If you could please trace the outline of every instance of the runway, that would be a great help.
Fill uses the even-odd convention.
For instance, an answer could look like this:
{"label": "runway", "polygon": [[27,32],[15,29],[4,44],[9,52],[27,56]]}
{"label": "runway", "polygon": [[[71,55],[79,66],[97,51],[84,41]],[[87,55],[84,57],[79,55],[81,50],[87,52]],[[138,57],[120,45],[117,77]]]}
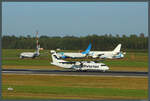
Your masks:
{"label": "runway", "polygon": [[148,72],[139,72],[123,71],[104,71],[106,72],[98,71],[85,71],[87,72],[83,71],[67,70],[49,70],[33,69],[2,69],[2,73],[17,74],[48,74],[63,75],[84,75],[82,76],[87,75],[91,76],[89,75],[100,76],[147,76],[148,78]]}

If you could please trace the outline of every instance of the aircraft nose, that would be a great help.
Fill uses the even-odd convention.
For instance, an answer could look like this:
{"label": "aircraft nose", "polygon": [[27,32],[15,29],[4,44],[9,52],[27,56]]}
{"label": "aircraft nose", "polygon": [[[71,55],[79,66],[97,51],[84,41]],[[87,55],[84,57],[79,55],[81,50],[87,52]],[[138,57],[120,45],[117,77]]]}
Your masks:
{"label": "aircraft nose", "polygon": [[121,54],[121,58],[125,57],[123,56],[125,55]]}
{"label": "aircraft nose", "polygon": [[109,70],[109,67],[107,66],[104,68],[107,70]]}

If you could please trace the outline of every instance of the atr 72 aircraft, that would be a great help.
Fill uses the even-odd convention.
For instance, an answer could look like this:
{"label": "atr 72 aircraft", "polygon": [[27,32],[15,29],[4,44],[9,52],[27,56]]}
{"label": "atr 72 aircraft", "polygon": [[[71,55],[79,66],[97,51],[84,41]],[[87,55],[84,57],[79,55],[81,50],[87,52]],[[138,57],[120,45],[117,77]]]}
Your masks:
{"label": "atr 72 aircraft", "polygon": [[37,43],[36,50],[35,52],[24,52],[20,54],[20,57],[21,59],[26,58],[34,58],[40,55],[39,51],[43,49],[44,48],[40,48],[40,46],[38,42],[38,32],[36,32],[37,41],[35,42]]}
{"label": "atr 72 aircraft", "polygon": [[86,56],[87,56],[90,51],[91,48],[91,44],[89,44],[88,48],[83,52],[79,53],[65,52],[61,52],[57,53],[58,56],[62,58],[82,58]]}
{"label": "atr 72 aircraft", "polygon": [[51,64],[54,65],[64,68],[69,69],[73,69],[81,71],[92,70],[97,70],[102,71],[106,72],[104,71],[109,70],[109,67],[107,66],[103,63],[97,63],[93,61],[88,61],[90,62],[86,61],[79,61],[81,62],[77,61],[71,62],[60,59],[60,58],[54,50],[51,50],[52,61]]}
{"label": "atr 72 aircraft", "polygon": [[109,59],[116,59],[123,58],[125,53],[124,51],[124,53],[120,52],[121,46],[121,44],[120,44],[112,51],[90,51],[88,55],[91,56],[93,57],[91,58],[96,58]]}

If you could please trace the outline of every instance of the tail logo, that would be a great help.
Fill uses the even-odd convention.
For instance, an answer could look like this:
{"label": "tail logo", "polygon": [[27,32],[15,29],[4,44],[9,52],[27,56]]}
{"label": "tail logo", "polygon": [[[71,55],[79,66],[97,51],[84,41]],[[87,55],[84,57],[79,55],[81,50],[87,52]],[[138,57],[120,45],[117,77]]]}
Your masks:
{"label": "tail logo", "polygon": [[92,44],[91,46],[91,43],[90,43],[87,49],[83,52],[81,53],[84,54],[88,54],[90,52]]}

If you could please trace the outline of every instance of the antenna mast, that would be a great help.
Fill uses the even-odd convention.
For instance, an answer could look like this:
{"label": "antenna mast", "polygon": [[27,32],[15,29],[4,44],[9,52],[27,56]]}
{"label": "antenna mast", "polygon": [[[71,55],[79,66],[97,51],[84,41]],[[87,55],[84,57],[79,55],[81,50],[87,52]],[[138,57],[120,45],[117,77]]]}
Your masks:
{"label": "antenna mast", "polygon": [[39,44],[38,41],[38,29],[36,32],[36,39],[37,49]]}

